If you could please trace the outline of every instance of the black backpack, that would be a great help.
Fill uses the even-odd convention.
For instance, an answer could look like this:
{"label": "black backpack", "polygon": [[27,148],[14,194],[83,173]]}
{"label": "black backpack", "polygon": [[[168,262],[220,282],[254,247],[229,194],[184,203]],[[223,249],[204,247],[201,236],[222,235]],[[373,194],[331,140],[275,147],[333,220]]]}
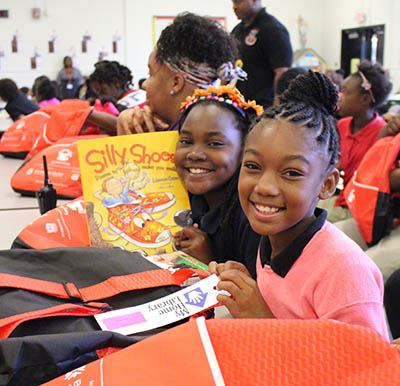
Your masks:
{"label": "black backpack", "polygon": [[119,347],[124,347],[171,326],[146,332],[129,337],[106,331],[101,331],[92,315],[110,310],[139,305],[168,295],[179,290],[183,278],[178,279],[167,270],[160,269],[138,254],[117,249],[103,249],[88,247],[80,248],[62,248],[43,250],[31,250],[17,249],[0,251],[0,385],[38,385],[85,364],[93,361]]}

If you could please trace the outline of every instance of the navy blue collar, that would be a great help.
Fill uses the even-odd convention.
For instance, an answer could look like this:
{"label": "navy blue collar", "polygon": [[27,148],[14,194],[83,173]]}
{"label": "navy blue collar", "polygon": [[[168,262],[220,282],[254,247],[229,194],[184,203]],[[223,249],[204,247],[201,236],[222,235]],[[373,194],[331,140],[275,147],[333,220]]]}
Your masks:
{"label": "navy blue collar", "polygon": [[260,259],[262,267],[267,263],[275,273],[284,278],[302,253],[305,247],[316,233],[321,229],[325,222],[327,217],[327,212],[320,208],[316,208],[314,213],[316,218],[307,228],[302,234],[301,234],[289,245],[280,253],[271,260],[272,249],[268,236],[262,236],[260,243]]}

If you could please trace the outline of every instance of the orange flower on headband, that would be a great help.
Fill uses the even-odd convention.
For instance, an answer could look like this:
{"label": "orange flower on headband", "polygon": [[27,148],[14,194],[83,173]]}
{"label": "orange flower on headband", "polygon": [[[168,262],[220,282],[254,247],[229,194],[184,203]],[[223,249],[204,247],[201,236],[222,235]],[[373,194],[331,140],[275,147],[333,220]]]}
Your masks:
{"label": "orange flower on headband", "polygon": [[210,86],[206,89],[196,89],[193,95],[187,97],[185,101],[181,105],[181,110],[182,112],[188,108],[193,104],[199,101],[203,100],[212,99],[232,105],[234,108],[243,110],[252,109],[254,110],[257,116],[261,115],[263,111],[263,107],[256,104],[255,100],[246,102],[243,96],[237,88],[233,88],[228,85],[224,86],[216,87]]}

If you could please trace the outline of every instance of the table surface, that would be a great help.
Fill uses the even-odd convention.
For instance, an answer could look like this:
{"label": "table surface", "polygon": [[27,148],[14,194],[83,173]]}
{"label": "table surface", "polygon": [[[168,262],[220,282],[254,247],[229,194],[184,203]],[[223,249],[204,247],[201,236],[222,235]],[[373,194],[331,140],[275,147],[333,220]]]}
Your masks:
{"label": "table surface", "polygon": [[[7,249],[11,246],[12,242],[24,227],[40,216],[38,202],[35,197],[25,197],[13,191],[10,185],[10,179],[17,169],[22,164],[23,160],[7,158],[0,155],[0,223],[1,227],[0,238],[0,249]],[[69,200],[58,200],[56,204],[61,205]]]}

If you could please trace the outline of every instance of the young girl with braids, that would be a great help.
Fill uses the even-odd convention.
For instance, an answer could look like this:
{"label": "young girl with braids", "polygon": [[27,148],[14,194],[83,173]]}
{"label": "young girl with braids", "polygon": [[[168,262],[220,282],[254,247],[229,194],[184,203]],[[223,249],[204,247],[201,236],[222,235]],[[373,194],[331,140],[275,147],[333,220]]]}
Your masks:
{"label": "young girl with braids", "polygon": [[326,221],[327,212],[316,207],[318,200],[329,198],[335,191],[339,175],[336,165],[339,154],[339,143],[335,124],[330,114],[334,111],[337,100],[336,88],[328,78],[320,73],[310,71],[305,75],[298,76],[280,98],[281,104],[268,110],[256,121],[245,142],[238,187],[240,203],[254,231],[262,235],[257,260],[257,283],[249,274],[247,269],[238,262],[210,263],[210,271],[219,275],[220,281],[217,288],[229,292],[230,296],[219,294],[217,299],[228,308],[232,316],[242,318],[329,319],[369,327],[388,338],[382,303],[383,291],[382,275],[374,264],[355,243],[333,225]]}
{"label": "young girl with braids", "polygon": [[97,93],[102,105],[108,102],[112,103],[119,112],[135,106],[144,107],[146,103],[146,93],[142,90],[135,90],[131,88],[133,77],[130,70],[116,61],[109,61],[105,60],[95,64],[95,70],[90,76],[89,80],[91,88]]}
{"label": "young girl with braids", "polygon": [[262,113],[262,108],[254,103],[246,103],[238,90],[227,86],[217,88],[209,86],[206,90],[197,89],[192,97],[188,97],[183,105],[183,114],[180,121],[179,138],[175,154],[175,164],[179,175],[190,194],[193,225],[188,226],[176,234],[175,244],[185,252],[206,263],[213,260],[220,262],[235,260],[244,264],[252,276],[255,277],[257,250],[260,236],[253,232],[239,204],[237,192],[237,185],[243,141],[250,124],[250,116]]}
{"label": "young girl with braids", "polygon": [[[344,188],[349,182],[367,150],[375,143],[380,135],[384,135],[386,122],[376,111],[386,100],[392,88],[388,76],[379,63],[373,64],[367,60],[360,63],[358,71],[346,78],[342,85],[338,115],[343,118],[338,121],[338,128],[340,139],[340,159],[338,168],[342,171]],[[334,196],[319,205],[328,211],[328,221],[335,222],[352,217],[345,201],[343,188],[338,196]]]}

